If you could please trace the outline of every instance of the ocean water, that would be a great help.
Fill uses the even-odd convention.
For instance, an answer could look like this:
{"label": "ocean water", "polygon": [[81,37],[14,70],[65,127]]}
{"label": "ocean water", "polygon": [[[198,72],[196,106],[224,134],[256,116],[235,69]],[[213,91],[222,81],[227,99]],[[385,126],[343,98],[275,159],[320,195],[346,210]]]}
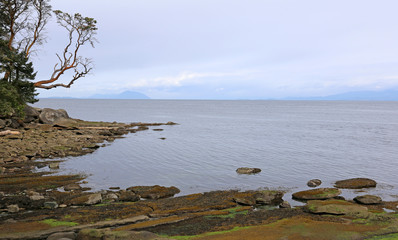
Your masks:
{"label": "ocean water", "polygon": [[[216,101],[172,100],[81,100],[43,99],[34,106],[66,109],[71,117],[86,120],[128,122],[165,122],[172,121],[180,124],[175,126],[162,126],[163,132],[150,130],[128,135],[89,155],[78,157],[68,158],[61,165],[61,173],[84,173],[89,175],[87,186],[97,190],[118,186],[122,188],[139,185],[154,185],[175,186],[181,189],[180,195],[216,190],[235,189],[245,190],[266,189],[281,189],[287,191],[285,199],[290,200],[290,193],[309,188],[305,185],[309,179],[318,178],[323,181],[322,187],[331,187],[335,181],[355,177],[366,177],[374,179],[378,182],[377,188],[361,192],[345,189],[342,194],[348,198],[362,194],[378,194],[386,200],[398,200],[398,102],[356,102],[334,101]],[[239,175],[234,171],[240,167],[254,167],[263,169],[261,173],[254,175]]]}

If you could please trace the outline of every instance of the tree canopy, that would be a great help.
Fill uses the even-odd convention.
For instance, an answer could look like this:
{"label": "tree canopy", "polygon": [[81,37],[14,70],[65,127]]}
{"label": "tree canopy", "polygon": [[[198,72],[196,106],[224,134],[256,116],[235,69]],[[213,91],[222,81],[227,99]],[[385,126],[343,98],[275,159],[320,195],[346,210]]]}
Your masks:
{"label": "tree canopy", "polygon": [[[79,55],[79,50],[85,45],[91,45],[93,48],[96,41],[95,36],[97,31],[96,20],[92,18],[84,17],[80,13],[73,14],[65,13],[59,10],[53,11],[49,0],[0,0],[0,116],[7,115],[20,109],[23,104],[35,102],[35,88],[50,89],[61,87],[69,88],[77,80],[84,77],[92,71],[92,61]],[[33,53],[38,54],[38,47],[46,42],[45,28],[53,15],[55,15],[57,22],[66,32],[67,42],[60,52],[56,54],[59,63],[55,63],[51,74],[48,79],[36,80],[36,74],[33,67],[32,58]],[[62,76],[67,72],[73,72],[71,79],[62,81]]]}

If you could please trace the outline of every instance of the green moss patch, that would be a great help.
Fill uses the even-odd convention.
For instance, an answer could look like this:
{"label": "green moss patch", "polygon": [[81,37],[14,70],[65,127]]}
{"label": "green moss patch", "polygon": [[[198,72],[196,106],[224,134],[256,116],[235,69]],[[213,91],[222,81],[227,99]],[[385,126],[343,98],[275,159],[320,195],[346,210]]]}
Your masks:
{"label": "green moss patch", "polygon": [[54,219],[47,219],[40,222],[43,223],[50,225],[51,227],[66,226],[72,227],[73,226],[79,225],[79,224],[75,222],[59,221],[58,221]]}

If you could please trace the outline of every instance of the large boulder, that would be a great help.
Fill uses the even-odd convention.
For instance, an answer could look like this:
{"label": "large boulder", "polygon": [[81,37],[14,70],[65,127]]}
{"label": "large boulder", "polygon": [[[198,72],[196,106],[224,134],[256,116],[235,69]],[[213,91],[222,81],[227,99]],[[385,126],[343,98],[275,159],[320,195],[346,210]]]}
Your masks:
{"label": "large boulder", "polygon": [[353,179],[349,179],[338,181],[336,182],[334,186],[337,188],[350,189],[354,189],[367,188],[376,187],[377,183],[373,180],[368,178],[351,178]]}
{"label": "large boulder", "polygon": [[348,215],[346,216],[365,218],[369,216],[369,213],[367,208],[359,205],[341,200],[327,200],[323,201],[317,200],[311,200],[313,201],[308,201],[306,207],[310,213],[321,214],[344,215]]}
{"label": "large boulder", "polygon": [[24,109],[25,115],[24,123],[29,123],[34,122],[38,120],[40,114],[39,111],[34,108],[30,106],[26,105]]}
{"label": "large boulder", "polygon": [[67,201],[68,204],[75,205],[94,205],[102,202],[102,195],[99,193],[92,193],[94,194],[90,194],[81,196],[74,198],[69,201]]}
{"label": "large boulder", "polygon": [[62,109],[56,110],[47,108],[43,108],[39,116],[39,119],[41,123],[48,124],[52,124],[58,120],[61,119],[69,119],[69,117],[66,111]]}
{"label": "large boulder", "polygon": [[382,203],[382,199],[378,196],[370,195],[365,195],[361,196],[358,196],[354,198],[354,201],[358,202],[358,203],[367,205],[378,204]]}
{"label": "large boulder", "polygon": [[292,195],[294,199],[303,200],[321,200],[328,199],[336,197],[341,194],[341,190],[340,190],[336,188],[317,188],[319,189],[315,189],[297,192]]}
{"label": "large boulder", "polygon": [[262,205],[271,205],[275,206],[281,204],[283,201],[282,196],[283,198],[284,193],[281,191],[265,190],[263,191],[258,191],[255,195],[256,203]]}
{"label": "large boulder", "polygon": [[166,187],[157,185],[153,186],[136,186],[128,188],[126,189],[129,191],[133,192],[137,194],[143,198],[150,199],[157,199],[171,197],[180,192],[180,190],[174,186],[170,187]]}

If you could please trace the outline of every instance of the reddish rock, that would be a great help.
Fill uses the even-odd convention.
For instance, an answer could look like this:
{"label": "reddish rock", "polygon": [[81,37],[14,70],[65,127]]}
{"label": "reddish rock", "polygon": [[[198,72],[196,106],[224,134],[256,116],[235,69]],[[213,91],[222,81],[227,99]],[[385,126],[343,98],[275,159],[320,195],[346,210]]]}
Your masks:
{"label": "reddish rock", "polygon": [[377,183],[374,180],[366,178],[352,178],[354,179],[350,179],[338,181],[335,183],[335,187],[337,188],[350,189],[354,189],[367,188],[376,187]]}

